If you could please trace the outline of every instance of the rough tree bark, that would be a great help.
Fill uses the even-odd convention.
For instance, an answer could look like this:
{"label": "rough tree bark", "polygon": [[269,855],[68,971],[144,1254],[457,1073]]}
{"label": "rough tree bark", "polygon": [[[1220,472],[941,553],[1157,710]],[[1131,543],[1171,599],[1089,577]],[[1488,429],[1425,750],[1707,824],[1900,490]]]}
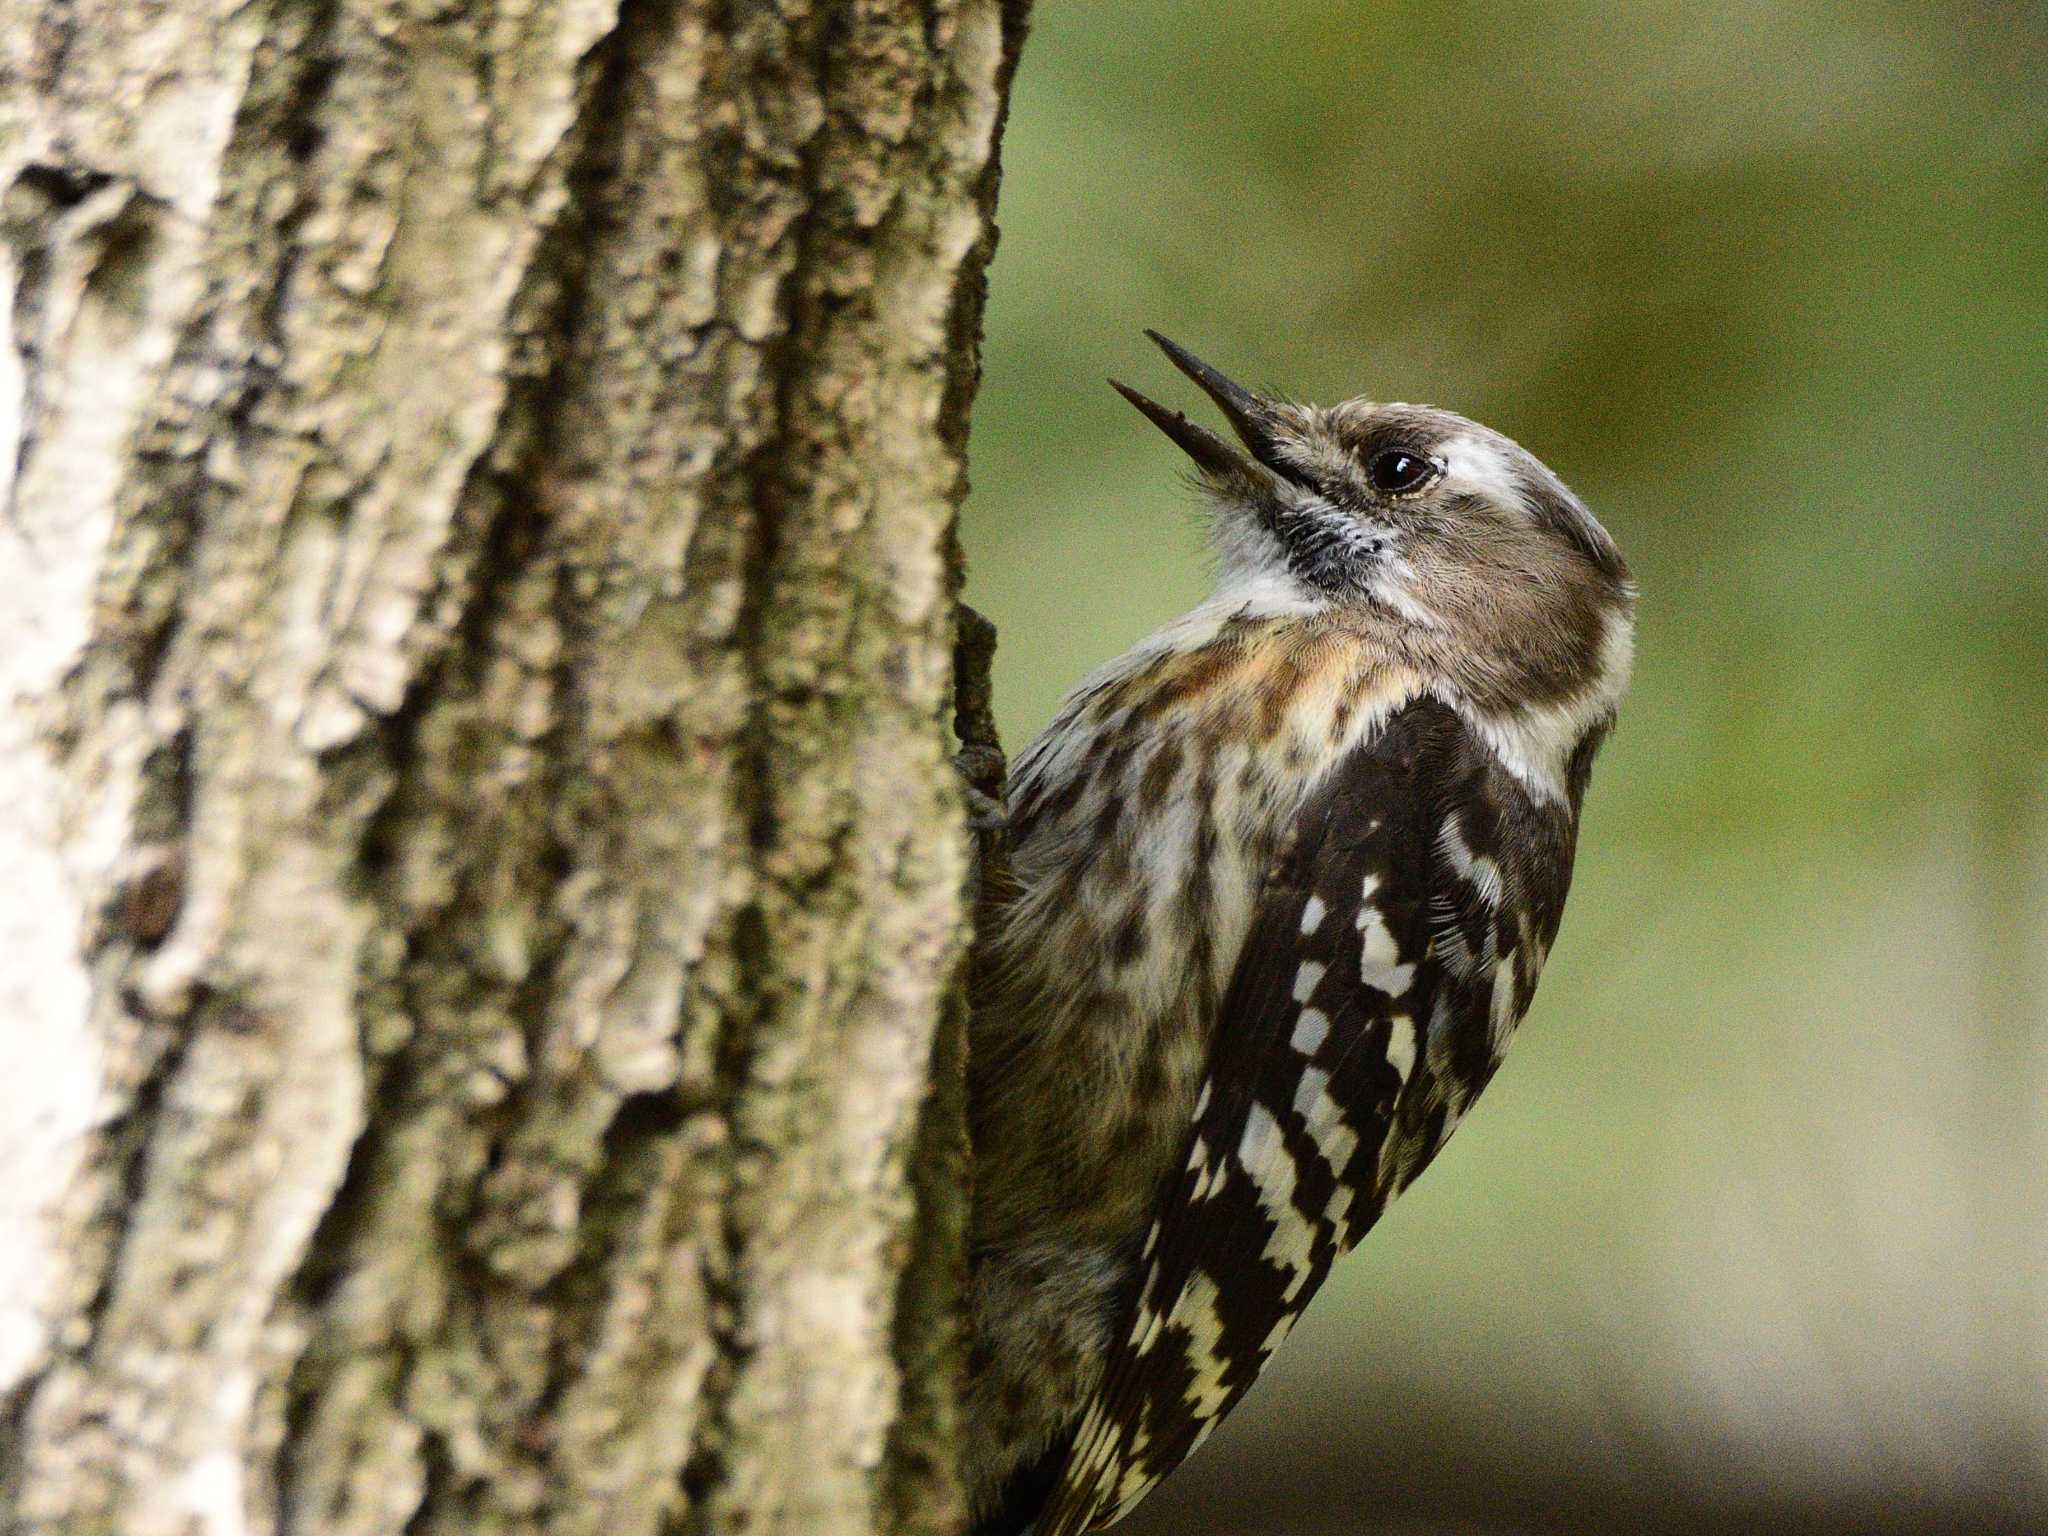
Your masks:
{"label": "rough tree bark", "polygon": [[1023,0],[14,0],[0,19],[0,687],[0,1525],[32,1533],[949,1531],[959,1524],[949,1453],[949,1319],[960,1232],[956,998],[966,840],[945,740],[957,569],[952,553],[1003,106]]}

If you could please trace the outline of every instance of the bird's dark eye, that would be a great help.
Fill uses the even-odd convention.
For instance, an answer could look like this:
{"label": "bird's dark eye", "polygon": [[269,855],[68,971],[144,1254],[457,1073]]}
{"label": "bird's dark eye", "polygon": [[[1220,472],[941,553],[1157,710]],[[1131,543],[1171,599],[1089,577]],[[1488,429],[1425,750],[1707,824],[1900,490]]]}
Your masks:
{"label": "bird's dark eye", "polygon": [[1383,450],[1373,456],[1367,467],[1369,481],[1376,490],[1386,493],[1398,493],[1415,489],[1434,473],[1435,466],[1429,459],[1412,451],[1397,448]]}

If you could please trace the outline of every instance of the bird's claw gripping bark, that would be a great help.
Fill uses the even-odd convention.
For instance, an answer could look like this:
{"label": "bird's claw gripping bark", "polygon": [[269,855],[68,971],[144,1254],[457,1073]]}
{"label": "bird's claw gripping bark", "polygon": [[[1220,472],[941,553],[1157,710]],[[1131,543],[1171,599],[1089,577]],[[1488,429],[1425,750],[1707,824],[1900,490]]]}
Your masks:
{"label": "bird's claw gripping bark", "polygon": [[959,605],[955,649],[955,709],[953,727],[961,747],[952,760],[961,777],[969,827],[975,835],[977,877],[980,866],[1004,858],[1007,829],[1006,788],[1007,764],[993,715],[991,669],[996,643],[996,627],[984,616],[965,604]]}

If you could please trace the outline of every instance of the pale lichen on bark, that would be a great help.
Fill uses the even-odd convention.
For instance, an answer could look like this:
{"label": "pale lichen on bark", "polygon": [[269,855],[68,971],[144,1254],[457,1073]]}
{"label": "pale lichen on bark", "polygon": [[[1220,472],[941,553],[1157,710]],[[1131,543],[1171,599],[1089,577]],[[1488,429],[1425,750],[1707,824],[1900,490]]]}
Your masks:
{"label": "pale lichen on bark", "polygon": [[13,340],[0,367],[8,655],[0,736],[9,939],[50,962],[8,983],[9,1169],[31,1170],[38,1197],[2,1203],[0,1509],[23,1531],[944,1531],[959,1521],[947,1447],[950,1267],[958,1262],[957,1003],[965,839],[944,737],[957,572],[952,553],[1002,106],[1023,10],[991,0],[717,7],[677,0],[418,6],[395,0],[43,0],[0,21],[0,253]]}

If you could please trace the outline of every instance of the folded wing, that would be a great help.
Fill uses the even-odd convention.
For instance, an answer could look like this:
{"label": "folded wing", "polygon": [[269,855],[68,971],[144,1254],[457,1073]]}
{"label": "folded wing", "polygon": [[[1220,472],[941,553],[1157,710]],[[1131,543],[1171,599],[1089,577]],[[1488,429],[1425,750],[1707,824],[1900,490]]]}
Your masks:
{"label": "folded wing", "polygon": [[1336,768],[1306,809],[1266,884],[1220,1015],[1184,1163],[1162,1189],[1121,1338],[1035,1530],[1038,1536],[1071,1536],[1120,1518],[1198,1445],[1249,1387],[1342,1253],[1358,1242],[1390,1200],[1422,1170],[1491,1075],[1530,998],[1561,914],[1573,851],[1572,809],[1534,803],[1450,708],[1428,699],[1412,702]]}

